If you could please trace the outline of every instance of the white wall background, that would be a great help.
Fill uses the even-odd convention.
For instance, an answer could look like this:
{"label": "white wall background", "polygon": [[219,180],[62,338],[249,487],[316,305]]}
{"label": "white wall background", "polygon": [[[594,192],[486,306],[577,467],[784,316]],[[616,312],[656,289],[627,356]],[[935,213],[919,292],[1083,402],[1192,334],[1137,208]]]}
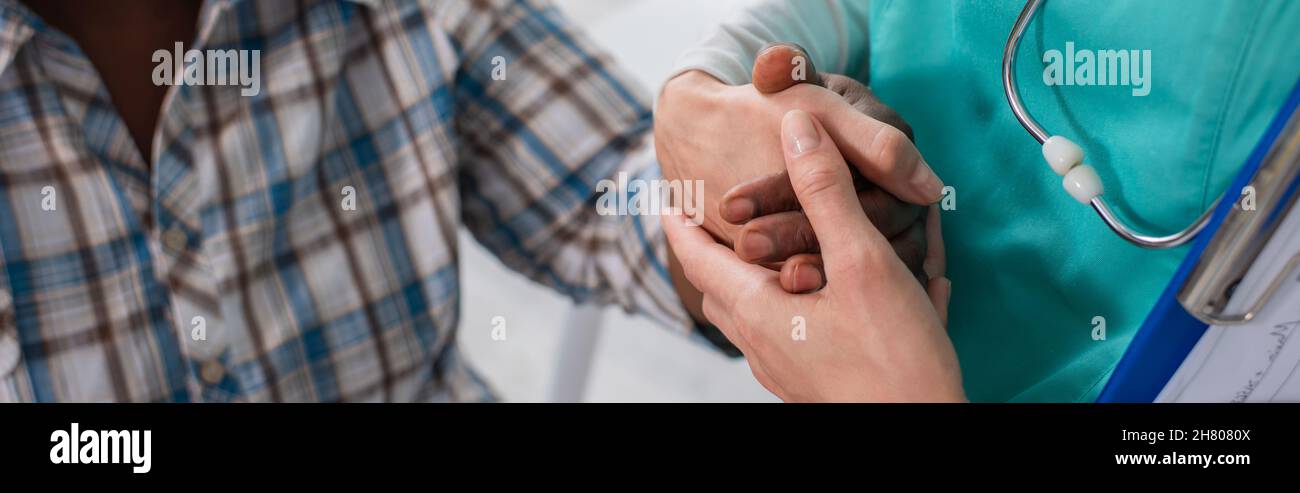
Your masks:
{"label": "white wall background", "polygon": [[[553,372],[557,364],[563,321],[571,306],[568,300],[505,269],[470,237],[462,233],[463,293],[460,345],[468,360],[487,378],[505,401],[547,401]],[[596,340],[595,353],[584,401],[649,402],[773,401],[777,400],[756,383],[744,361],[728,359],[710,348],[641,319],[627,316],[615,309],[607,309]],[[649,91],[656,89],[667,75],[677,54],[703,36],[722,18],[752,0],[556,0],[557,5],[604,47]],[[503,341],[491,340],[492,317],[505,316],[508,337]]]}

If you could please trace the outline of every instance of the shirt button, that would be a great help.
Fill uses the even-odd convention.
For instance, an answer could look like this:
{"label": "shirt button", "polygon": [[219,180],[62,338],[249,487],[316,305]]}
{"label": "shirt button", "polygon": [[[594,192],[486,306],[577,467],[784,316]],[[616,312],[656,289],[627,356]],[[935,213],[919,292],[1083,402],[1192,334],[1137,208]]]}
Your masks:
{"label": "shirt button", "polygon": [[210,385],[216,385],[221,382],[225,375],[225,368],[218,360],[214,359],[202,362],[200,369],[200,378],[206,383]]}
{"label": "shirt button", "polygon": [[173,253],[178,253],[182,252],[186,249],[188,241],[188,237],[184,231],[177,226],[173,226],[164,233],[162,239],[165,249]]}

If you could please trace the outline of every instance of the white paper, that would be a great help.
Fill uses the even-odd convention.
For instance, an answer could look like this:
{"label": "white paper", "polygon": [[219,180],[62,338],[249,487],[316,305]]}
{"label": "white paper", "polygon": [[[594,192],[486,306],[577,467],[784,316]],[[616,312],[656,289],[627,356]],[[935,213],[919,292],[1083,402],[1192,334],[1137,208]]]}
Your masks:
{"label": "white paper", "polygon": [[1239,313],[1254,303],[1277,275],[1285,275],[1286,279],[1253,321],[1247,324],[1228,326],[1213,326],[1208,329],[1157,398],[1156,402],[1300,402],[1300,269],[1282,272],[1292,257],[1300,253],[1300,205],[1288,216],[1248,273],[1228,305],[1229,313]]}

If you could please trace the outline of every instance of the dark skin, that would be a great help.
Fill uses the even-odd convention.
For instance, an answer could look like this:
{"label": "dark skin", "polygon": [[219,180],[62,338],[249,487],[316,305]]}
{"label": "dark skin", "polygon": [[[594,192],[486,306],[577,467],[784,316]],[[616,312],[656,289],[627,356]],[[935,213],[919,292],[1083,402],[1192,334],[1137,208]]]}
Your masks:
{"label": "dark skin", "polygon": [[[48,23],[73,39],[87,56],[98,72],[117,111],[124,121],[142,157],[152,164],[152,141],[163,100],[169,87],[154,85],[152,75],[156,63],[152,61],[152,54],[159,49],[172,50],[177,41],[190,45],[197,35],[196,28],[203,0],[135,0],[117,3],[111,8],[104,9],[101,0],[23,0],[24,4]],[[670,261],[677,291],[698,321],[704,319],[698,308],[701,296],[698,291],[686,281],[674,257]]]}
{"label": "dark skin", "polygon": [[[153,138],[163,101],[170,86],[155,84],[152,79],[154,68],[153,53],[158,49],[172,50],[176,41],[189,45],[195,38],[202,0],[134,0],[127,2],[115,2],[112,8],[103,8],[102,1],[86,0],[22,0],[28,7],[48,23],[73,39],[95,67],[117,112],[123,120],[142,158],[148,163],[152,163]],[[705,321],[700,305],[702,296],[686,279],[676,258],[670,250],[669,267],[679,296],[696,321]],[[792,275],[782,281],[790,291],[804,291],[821,287],[821,276],[810,286],[798,287]],[[776,189],[789,188],[785,180],[780,180]],[[782,87],[769,87],[763,92],[779,92]],[[778,235],[785,240],[799,235]],[[783,74],[787,71],[788,64],[781,64]],[[760,82],[772,77],[755,77]],[[769,188],[750,186],[749,190]],[[735,218],[742,222],[750,218]],[[758,194],[762,196],[777,196],[772,194]]]}
{"label": "dark skin", "polygon": [[152,140],[164,97],[169,87],[154,85],[152,75],[156,63],[152,61],[153,52],[160,49],[171,50],[178,41],[189,45],[195,38],[201,0],[135,0],[113,3],[112,8],[104,8],[104,2],[95,0],[24,0],[24,4],[49,24],[73,39],[96,68],[117,111],[122,118],[143,158],[152,163]]}

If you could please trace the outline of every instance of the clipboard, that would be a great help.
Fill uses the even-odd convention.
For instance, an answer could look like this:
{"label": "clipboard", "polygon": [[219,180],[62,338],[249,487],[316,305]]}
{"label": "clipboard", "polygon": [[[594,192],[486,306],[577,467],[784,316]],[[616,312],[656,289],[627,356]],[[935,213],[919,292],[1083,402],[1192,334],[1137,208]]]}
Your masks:
{"label": "clipboard", "polygon": [[[1097,402],[1153,402],[1210,326],[1209,321],[1242,319],[1249,320],[1253,312],[1240,315],[1215,315],[1236,288],[1224,271],[1244,271],[1244,266],[1227,269],[1219,255],[1241,255],[1240,249],[1233,249],[1245,240],[1232,235],[1243,235],[1241,224],[1250,221],[1265,221],[1274,225],[1289,213],[1300,213],[1300,206],[1295,206],[1300,177],[1295,172],[1295,163],[1280,163],[1281,159],[1294,160],[1294,154],[1280,155],[1293,150],[1300,135],[1300,82],[1296,82],[1287,99],[1220,202],[1206,228],[1191,245],[1189,252],[1127,349],[1098,398]],[[1240,191],[1253,184],[1268,185],[1272,193],[1270,204],[1262,204],[1250,220],[1241,218],[1237,205]],[[1297,265],[1293,262],[1282,272],[1278,272],[1273,287]],[[1285,164],[1290,170],[1283,176],[1276,172]],[[1261,298],[1262,303],[1274,291],[1270,287]],[[1246,229],[1258,234],[1258,224],[1252,224]],[[1262,173],[1269,181],[1254,181]],[[1254,255],[1263,249],[1253,248]],[[1194,313],[1186,305],[1193,306]]]}

